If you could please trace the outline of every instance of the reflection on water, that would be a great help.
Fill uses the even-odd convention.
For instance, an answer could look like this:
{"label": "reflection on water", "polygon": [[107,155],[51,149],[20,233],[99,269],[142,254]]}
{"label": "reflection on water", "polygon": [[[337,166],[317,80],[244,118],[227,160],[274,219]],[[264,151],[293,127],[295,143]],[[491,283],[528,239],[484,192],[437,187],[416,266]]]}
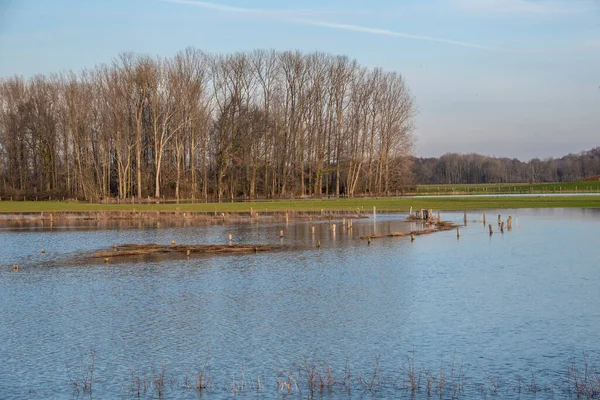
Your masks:
{"label": "reflection on water", "polygon": [[[331,369],[342,375],[348,359],[354,376],[372,371],[374,359],[380,360],[381,376],[398,377],[406,369],[408,357],[414,354],[416,367],[438,371],[443,364],[448,374],[452,360],[465,365],[467,383],[464,398],[480,398],[490,382],[483,371],[502,380],[503,389],[534,372],[538,385],[562,383],[570,363],[581,358],[584,350],[592,363],[599,360],[600,309],[594,303],[600,283],[600,248],[593,243],[599,232],[599,210],[487,210],[488,223],[495,223],[497,214],[513,216],[513,231],[489,236],[479,213],[471,213],[459,239],[453,231],[417,237],[414,243],[407,237],[377,239],[369,245],[358,236],[412,230],[420,227],[403,222],[404,215],[378,215],[376,219],[355,220],[351,231],[339,221],[311,223],[303,222],[202,226],[112,226],[107,229],[21,229],[0,231],[0,332],[0,398],[44,398],[69,397],[73,387],[70,378],[89,365],[89,350],[96,350],[94,394],[97,398],[136,397],[129,387],[133,376],[150,376],[164,365],[168,379],[181,378],[200,369],[208,357],[213,383],[209,397],[232,398],[239,383],[260,377],[264,386],[262,398],[280,398],[277,374],[309,359],[326,360]],[[227,243],[229,233],[234,243],[285,244],[284,252],[101,265],[77,257],[117,243],[181,243],[198,244]],[[407,396],[402,381],[384,380],[375,397],[385,398]],[[180,381],[165,392],[166,398],[197,398],[197,392],[183,390]],[[505,389],[501,398],[533,398],[535,394]],[[535,398],[564,397],[560,386],[554,391],[536,393]],[[449,213],[441,217],[462,224],[463,213]],[[348,398],[347,392],[339,388],[323,397]],[[354,387],[351,397],[363,395],[360,387]],[[9,267],[15,262],[22,266],[17,274]],[[294,397],[306,398],[309,393],[293,391]],[[154,388],[143,396],[157,396]]]}

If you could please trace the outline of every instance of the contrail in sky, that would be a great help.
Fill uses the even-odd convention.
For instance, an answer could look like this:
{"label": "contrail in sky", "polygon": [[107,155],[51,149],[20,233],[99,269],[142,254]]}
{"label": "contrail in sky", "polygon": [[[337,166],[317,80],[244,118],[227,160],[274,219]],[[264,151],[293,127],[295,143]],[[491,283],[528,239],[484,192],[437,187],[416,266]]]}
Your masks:
{"label": "contrail in sky", "polygon": [[350,24],[344,24],[327,21],[294,17],[293,11],[275,10],[251,9],[222,5],[210,2],[190,0],[161,0],[166,2],[173,3],[191,5],[199,7],[223,12],[252,15],[266,17],[275,17],[279,20],[298,24],[314,26],[347,31],[358,32],[376,35],[396,37],[415,40],[434,42],[483,50],[498,51],[498,49],[492,47],[444,38],[433,37],[406,33],[402,32]]}

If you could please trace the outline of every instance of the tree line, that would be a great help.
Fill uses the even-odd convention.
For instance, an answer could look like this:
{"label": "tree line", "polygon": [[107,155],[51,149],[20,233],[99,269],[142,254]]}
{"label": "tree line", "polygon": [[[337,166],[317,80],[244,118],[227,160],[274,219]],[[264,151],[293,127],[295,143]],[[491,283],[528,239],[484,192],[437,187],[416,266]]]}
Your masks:
{"label": "tree line", "polygon": [[423,184],[459,184],[514,183],[557,182],[566,182],[579,181],[588,177],[600,174],[600,146],[593,149],[576,154],[569,154],[560,158],[548,158],[542,160],[535,158],[525,162],[515,159],[490,157],[476,154],[465,154],[449,153],[437,158],[414,158],[413,169],[415,182]]}
{"label": "tree line", "polygon": [[210,54],[189,47],[169,59],[123,52],[109,65],[103,64],[79,73],[67,72],[24,79],[18,76],[0,79],[0,195],[69,197],[94,201],[114,199],[125,201],[151,197],[218,201],[238,199],[315,196],[386,195],[398,190],[411,181],[412,135],[415,104],[405,80],[399,73],[363,67],[349,57],[319,53],[281,52],[260,50],[231,54]]}

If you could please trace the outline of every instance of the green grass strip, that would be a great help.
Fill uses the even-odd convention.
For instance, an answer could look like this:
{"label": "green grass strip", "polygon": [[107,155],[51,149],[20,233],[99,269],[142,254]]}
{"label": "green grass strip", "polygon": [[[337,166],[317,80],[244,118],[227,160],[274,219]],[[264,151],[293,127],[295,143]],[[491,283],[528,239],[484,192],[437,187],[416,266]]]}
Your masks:
{"label": "green grass strip", "polygon": [[43,201],[0,201],[0,213],[78,212],[123,211],[152,212],[202,212],[206,213],[217,212],[250,212],[250,207],[255,212],[308,211],[317,212],[321,210],[328,211],[354,211],[358,208],[366,212],[371,212],[374,206],[380,211],[408,211],[412,206],[415,211],[420,208],[442,210],[463,210],[521,208],[600,208],[600,196],[596,195],[568,196],[540,196],[504,196],[473,197],[467,196],[412,198],[372,198],[291,200],[224,203],[148,204],[95,204],[83,202]]}

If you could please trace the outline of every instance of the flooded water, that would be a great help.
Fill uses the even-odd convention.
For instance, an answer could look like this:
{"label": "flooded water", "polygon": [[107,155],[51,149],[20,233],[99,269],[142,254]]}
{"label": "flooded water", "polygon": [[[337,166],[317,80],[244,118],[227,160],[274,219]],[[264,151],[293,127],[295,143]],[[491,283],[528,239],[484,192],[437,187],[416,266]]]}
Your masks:
{"label": "flooded water", "polygon": [[[457,240],[455,230],[419,236],[412,243],[409,237],[375,239],[369,246],[359,235],[413,230],[417,227],[404,222],[405,215],[378,215],[376,219],[354,220],[351,232],[337,220],[335,232],[327,221],[316,223],[314,236],[309,222],[206,226],[86,228],[34,227],[0,230],[0,398],[197,398],[203,395],[213,398],[415,398],[440,397],[479,398],[565,398],[571,364],[583,369],[584,358],[593,366],[600,363],[600,245],[600,210],[543,210],[501,210],[502,217],[513,216],[513,230],[500,233],[496,225],[498,211],[487,210],[488,223],[493,223],[495,232],[491,237],[480,213],[471,213]],[[283,244],[284,249],[268,253],[154,261],[138,259],[106,264],[88,259],[95,250],[110,249],[113,243],[146,243],[225,244],[230,233],[234,243]],[[205,370],[207,389],[199,392],[192,380]],[[442,218],[463,224],[463,213],[445,213]]]}

